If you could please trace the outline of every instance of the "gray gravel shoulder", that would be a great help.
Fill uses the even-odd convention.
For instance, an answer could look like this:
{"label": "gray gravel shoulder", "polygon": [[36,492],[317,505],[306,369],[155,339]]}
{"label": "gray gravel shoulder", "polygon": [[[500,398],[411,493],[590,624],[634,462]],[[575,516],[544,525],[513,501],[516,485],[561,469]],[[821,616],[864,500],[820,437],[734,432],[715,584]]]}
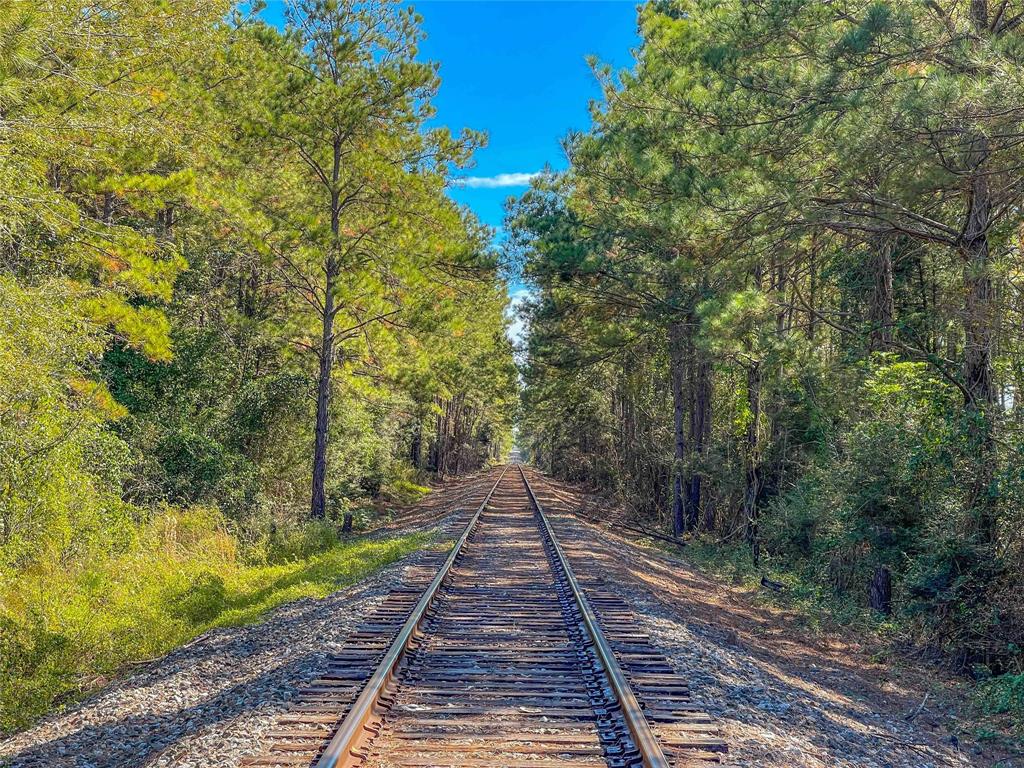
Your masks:
{"label": "gray gravel shoulder", "polygon": [[907,722],[908,690],[888,692],[858,673],[858,659],[843,663],[792,642],[773,644],[770,636],[738,638],[735,632],[695,616],[694,595],[661,589],[686,582],[705,590],[707,581],[699,581],[685,564],[671,561],[628,540],[569,515],[550,514],[577,573],[625,599],[637,615],[638,628],[648,633],[656,645],[689,682],[695,703],[716,718],[730,750],[726,765],[762,768],[935,768],[993,765],[992,760],[953,745],[940,717],[930,716]]}
{"label": "gray gravel shoulder", "polygon": [[[552,518],[578,574],[623,597],[636,611],[638,624],[690,683],[695,703],[716,717],[730,748],[727,765],[763,768],[934,768],[992,765],[984,756],[951,746],[946,722],[933,705],[911,724],[904,718],[921,691],[883,685],[863,671],[863,660],[821,653],[786,636],[770,618],[735,602],[721,589],[685,565],[568,515],[556,514]],[[316,678],[358,623],[427,555],[420,551],[322,600],[305,599],[277,608],[259,625],[211,631],[76,706],[0,743],[0,765],[90,768],[236,766],[242,758],[260,752],[262,738],[305,683]],[[455,515],[442,521],[446,534],[455,529]],[[446,509],[462,505],[450,496]]]}

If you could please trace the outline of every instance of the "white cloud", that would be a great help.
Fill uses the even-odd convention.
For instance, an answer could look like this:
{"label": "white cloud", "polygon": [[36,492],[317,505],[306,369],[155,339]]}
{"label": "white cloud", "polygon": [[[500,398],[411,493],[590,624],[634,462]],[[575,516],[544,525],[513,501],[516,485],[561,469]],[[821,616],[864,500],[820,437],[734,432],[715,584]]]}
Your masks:
{"label": "white cloud", "polygon": [[512,303],[516,305],[520,304],[532,295],[532,292],[529,288],[523,287],[510,292],[509,297]]}
{"label": "white cloud", "polygon": [[540,172],[530,173],[503,173],[487,177],[470,176],[455,179],[454,183],[458,186],[472,188],[485,188],[490,189],[497,188],[520,187],[528,186],[533,179],[539,176]]}

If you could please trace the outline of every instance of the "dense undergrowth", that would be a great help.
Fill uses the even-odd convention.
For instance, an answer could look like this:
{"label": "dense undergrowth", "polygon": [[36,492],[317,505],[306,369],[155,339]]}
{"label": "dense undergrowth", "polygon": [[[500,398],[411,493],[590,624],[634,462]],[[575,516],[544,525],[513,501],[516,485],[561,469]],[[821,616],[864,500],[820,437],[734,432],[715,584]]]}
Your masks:
{"label": "dense undergrowth", "polygon": [[427,544],[428,534],[413,534],[381,539],[362,537],[338,540],[335,524],[302,523],[253,545],[243,545],[230,531],[225,518],[213,508],[195,507],[186,511],[164,508],[132,534],[131,543],[122,550],[68,564],[49,560],[0,583],[0,733],[20,729],[55,707],[75,701],[142,661],[157,657],[209,629],[255,622],[277,605],[305,597],[322,597]]}
{"label": "dense undergrowth", "polygon": [[[845,628],[854,630],[859,637],[893,638],[898,632],[898,627],[891,617],[884,617],[860,604],[850,596],[839,595],[824,586],[811,572],[769,557],[763,559],[759,565],[754,564],[748,548],[741,544],[724,544],[716,541],[697,538],[688,542],[684,557],[703,571],[751,592],[757,600],[788,609],[796,620],[812,634]],[[766,572],[776,589],[762,587],[761,578]]]}
{"label": "dense undergrowth", "polygon": [[[740,543],[726,544],[715,540],[696,538],[688,542],[684,557],[701,570],[747,591],[755,601],[783,609],[809,633],[839,632],[852,635],[873,648],[873,659],[895,665],[920,663],[922,649],[918,642],[912,611],[902,611],[893,616],[884,616],[866,606],[853,595],[838,593],[814,567],[782,557],[765,556],[755,565],[748,547]],[[980,665],[975,671],[975,680],[970,684],[971,698],[965,711],[972,723],[970,735],[981,740],[1001,742],[1010,747],[1024,746],[1024,675],[1008,673],[994,676]],[[760,582],[765,573],[769,573],[776,589],[766,589]],[[942,657],[933,655],[929,663],[942,664]]]}

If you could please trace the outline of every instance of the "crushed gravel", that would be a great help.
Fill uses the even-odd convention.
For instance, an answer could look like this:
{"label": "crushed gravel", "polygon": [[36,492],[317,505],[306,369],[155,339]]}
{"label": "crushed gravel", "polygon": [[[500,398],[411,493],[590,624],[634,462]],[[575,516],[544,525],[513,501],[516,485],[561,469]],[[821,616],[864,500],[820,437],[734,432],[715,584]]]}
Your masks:
{"label": "crushed gravel", "polygon": [[853,647],[822,648],[804,640],[788,617],[756,606],[678,560],[565,513],[572,507],[571,489],[554,483],[556,493],[538,493],[578,575],[625,599],[637,614],[638,628],[650,635],[654,643],[689,682],[694,703],[716,719],[730,750],[725,765],[755,768],[933,768],[1008,765],[976,744],[961,744],[952,735],[958,729],[954,715],[944,710],[937,695],[908,723],[909,716],[924,699],[926,671],[911,681],[887,672]]}
{"label": "crushed gravel", "polygon": [[[726,765],[763,768],[937,768],[994,765],[993,760],[977,747],[951,744],[952,721],[935,697],[911,723],[905,718],[921,702],[922,688],[905,680],[885,678],[858,650],[841,646],[824,649],[795,637],[785,619],[748,602],[679,561],[565,514],[551,515],[578,575],[624,597],[637,614],[639,627],[690,681],[694,702],[717,719],[731,750]],[[428,554],[421,551],[385,568],[368,579],[321,600],[307,599],[282,606],[257,625],[211,631],[66,711],[0,743],[0,765],[21,768],[36,766],[92,768],[236,766],[242,758],[259,753],[261,739],[303,685],[317,676],[354,627]],[[462,483],[436,494],[410,518],[416,526],[431,526],[443,519],[445,536],[455,529],[456,516],[446,514],[473,493]],[[539,493],[544,504],[565,510],[573,490],[560,485],[561,500]]]}

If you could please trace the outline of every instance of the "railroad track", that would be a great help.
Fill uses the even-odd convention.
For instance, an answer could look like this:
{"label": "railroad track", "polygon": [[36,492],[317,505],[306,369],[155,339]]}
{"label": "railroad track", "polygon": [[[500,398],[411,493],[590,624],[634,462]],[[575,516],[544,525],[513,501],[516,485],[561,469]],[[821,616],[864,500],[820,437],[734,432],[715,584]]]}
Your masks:
{"label": "railroad track", "polygon": [[629,606],[594,583],[582,583],[574,574],[521,465],[509,465],[492,473],[476,491],[480,499],[451,551],[420,567],[360,626],[343,653],[334,657],[326,674],[306,689],[273,733],[265,753],[247,763],[251,766],[313,765],[317,768],[444,768],[462,766],[505,768],[553,768],[557,766],[644,766],[651,768],[702,766],[717,762],[725,749],[708,717],[690,705],[687,684],[637,630]]}

